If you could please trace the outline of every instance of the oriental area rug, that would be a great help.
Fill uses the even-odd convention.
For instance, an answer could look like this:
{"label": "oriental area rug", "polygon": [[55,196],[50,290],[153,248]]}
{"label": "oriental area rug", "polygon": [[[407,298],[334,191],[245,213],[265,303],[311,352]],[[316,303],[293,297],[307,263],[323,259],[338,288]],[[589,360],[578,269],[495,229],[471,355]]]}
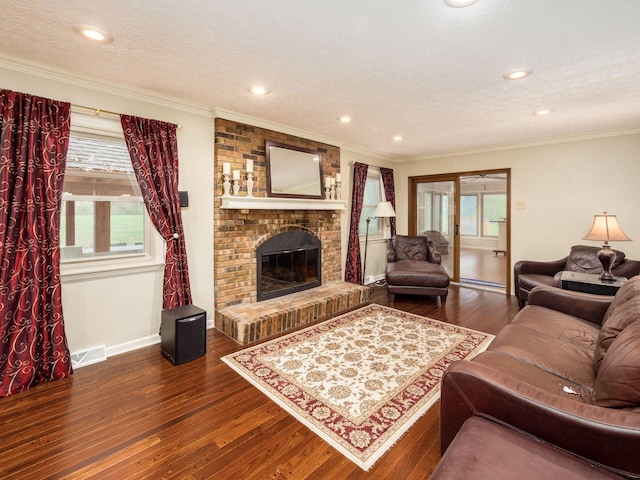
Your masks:
{"label": "oriental area rug", "polygon": [[221,359],[284,409],[361,468],[367,470],[433,405],[440,395],[440,381],[446,367],[454,361],[471,358],[485,349],[493,338],[491,335],[378,305],[372,304],[285,336],[247,348]]}

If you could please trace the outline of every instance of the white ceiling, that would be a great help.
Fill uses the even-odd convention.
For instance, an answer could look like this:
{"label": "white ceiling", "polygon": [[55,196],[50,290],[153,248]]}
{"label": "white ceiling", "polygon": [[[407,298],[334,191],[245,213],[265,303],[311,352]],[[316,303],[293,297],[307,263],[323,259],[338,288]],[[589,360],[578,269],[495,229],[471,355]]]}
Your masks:
{"label": "white ceiling", "polygon": [[[98,1],[76,0],[0,0],[0,55],[41,65],[102,83],[168,98],[199,107],[223,109],[335,139],[352,148],[362,148],[397,159],[422,157],[601,132],[634,129],[640,126],[640,0],[482,0],[467,8],[450,8],[441,0],[120,0]],[[72,30],[76,23],[94,24],[110,32],[115,40],[109,45],[91,44]],[[530,68],[534,73],[519,81],[503,80],[502,74],[516,68]],[[259,99],[247,91],[254,83],[266,86],[272,93]],[[532,113],[543,106],[554,111],[540,118]],[[340,124],[336,118],[346,113],[352,117],[351,124]],[[396,133],[405,137],[401,143],[391,140]]]}

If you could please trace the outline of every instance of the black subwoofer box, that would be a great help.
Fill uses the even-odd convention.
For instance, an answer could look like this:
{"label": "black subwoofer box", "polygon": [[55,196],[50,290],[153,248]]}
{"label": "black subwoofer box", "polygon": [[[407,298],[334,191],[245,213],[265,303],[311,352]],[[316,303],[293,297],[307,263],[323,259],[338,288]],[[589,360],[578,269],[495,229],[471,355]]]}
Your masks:
{"label": "black subwoofer box", "polygon": [[206,352],[206,311],[192,305],[186,305],[176,308],[163,310],[161,320],[161,347],[162,355],[175,365],[182,364],[203,356]]}

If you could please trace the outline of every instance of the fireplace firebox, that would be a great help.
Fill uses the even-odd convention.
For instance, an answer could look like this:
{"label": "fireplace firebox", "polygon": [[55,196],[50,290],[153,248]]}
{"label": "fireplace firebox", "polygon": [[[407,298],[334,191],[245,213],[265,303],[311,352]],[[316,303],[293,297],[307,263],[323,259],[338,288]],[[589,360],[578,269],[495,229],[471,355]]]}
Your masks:
{"label": "fireplace firebox", "polygon": [[315,287],[321,285],[321,242],[319,238],[306,230],[293,230],[278,234],[262,243],[257,249],[257,301],[262,301]]}

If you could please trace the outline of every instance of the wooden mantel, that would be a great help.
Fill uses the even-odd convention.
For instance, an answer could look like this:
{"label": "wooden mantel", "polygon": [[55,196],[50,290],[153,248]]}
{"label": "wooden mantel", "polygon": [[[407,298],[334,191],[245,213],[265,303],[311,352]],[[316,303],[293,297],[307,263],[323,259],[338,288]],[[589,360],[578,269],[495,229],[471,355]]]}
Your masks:
{"label": "wooden mantel", "polygon": [[221,208],[228,209],[246,209],[269,210],[346,210],[346,202],[341,200],[308,199],[302,198],[298,199],[294,198],[266,197],[232,196],[221,196]]}

